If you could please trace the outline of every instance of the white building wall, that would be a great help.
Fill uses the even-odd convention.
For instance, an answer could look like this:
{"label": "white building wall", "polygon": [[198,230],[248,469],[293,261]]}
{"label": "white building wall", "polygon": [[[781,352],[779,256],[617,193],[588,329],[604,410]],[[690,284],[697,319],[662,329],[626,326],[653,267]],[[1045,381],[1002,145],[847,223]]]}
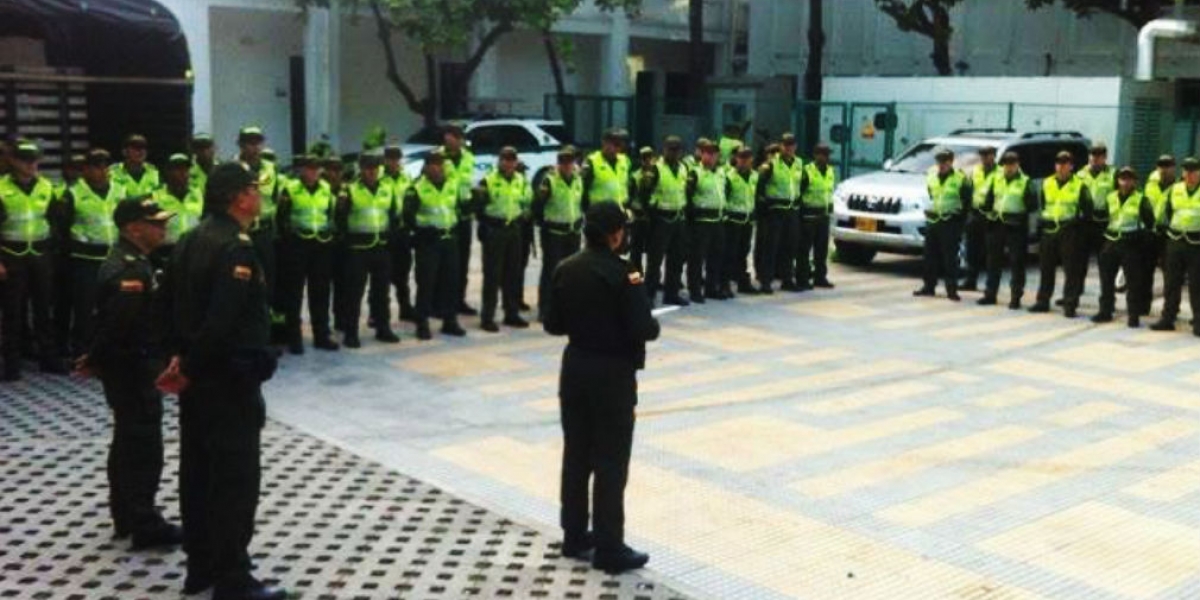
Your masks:
{"label": "white building wall", "polygon": [[[368,18],[343,19],[342,27],[341,80],[341,150],[346,151],[358,150],[367,131],[376,126],[383,125],[390,136],[403,140],[421,126],[421,116],[409,110],[405,100],[386,78],[386,65],[383,47],[376,36],[373,21]],[[400,74],[420,98],[427,93],[424,59],[418,48],[401,36],[394,36],[393,41]]]}

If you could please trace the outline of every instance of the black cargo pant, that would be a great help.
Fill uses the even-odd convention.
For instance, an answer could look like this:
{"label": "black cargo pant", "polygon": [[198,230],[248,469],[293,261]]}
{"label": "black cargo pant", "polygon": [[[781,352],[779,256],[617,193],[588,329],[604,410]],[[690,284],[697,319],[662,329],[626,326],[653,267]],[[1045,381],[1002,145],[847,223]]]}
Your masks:
{"label": "black cargo pant", "polygon": [[349,315],[350,309],[349,305],[353,298],[352,290],[351,273],[349,265],[350,257],[350,249],[344,241],[339,239],[332,242],[330,263],[331,280],[330,278],[331,297],[334,319],[334,327],[339,331],[347,331],[352,325]]}
{"label": "black cargo pant", "polygon": [[[1154,232],[1147,242],[1144,263],[1145,276],[1142,283],[1142,296],[1152,301],[1153,295],[1155,272],[1161,272],[1165,289],[1168,240],[1164,232]],[[1144,308],[1149,309],[1151,303],[1147,302]]]}
{"label": "black cargo pant", "polygon": [[648,245],[648,240],[651,226],[649,218],[644,215],[637,215],[630,224],[629,232],[630,262],[639,272],[643,272],[644,268],[643,262],[646,258]]}
{"label": "black cargo pant", "polygon": [[281,302],[281,295],[277,257],[278,252],[281,241],[277,238],[274,226],[268,222],[264,221],[251,230],[249,234],[257,257],[262,267],[266,285],[266,293],[273,310],[280,313],[284,312]]}
{"label": "black cargo pant", "polygon": [[724,279],[723,286],[728,287],[734,284],[750,286],[749,259],[754,229],[753,223],[747,216],[729,217],[724,224],[725,232],[725,262],[722,274]]}
{"label": "black cargo pant", "polygon": [[598,553],[620,550],[624,543],[624,491],[627,483],[637,400],[636,370],[628,358],[601,355],[569,347],[564,350],[559,392],[564,443],[560,495],[561,506],[560,523],[567,538],[578,538],[588,531],[589,511],[589,484],[594,477],[592,520]]}
{"label": "black cargo pant", "polygon": [[646,274],[648,291],[653,301],[659,290],[663,290],[664,298],[678,298],[682,285],[682,271],[687,250],[685,245],[686,225],[681,213],[662,214],[657,212],[652,218],[647,249],[648,261]]}
{"label": "black cargo pant", "polygon": [[995,300],[999,290],[1003,268],[1007,262],[1010,272],[1010,292],[1012,301],[1020,301],[1024,293],[1026,282],[1026,264],[1028,248],[1028,229],[1027,220],[1023,215],[1019,223],[1007,223],[1002,220],[989,221],[987,227],[987,272],[984,296]]}
{"label": "black cargo pant", "polygon": [[1182,289],[1185,282],[1189,289],[1189,303],[1193,313],[1192,326],[1194,332],[1200,333],[1200,313],[1200,244],[1193,244],[1185,239],[1169,240],[1167,245],[1166,260],[1166,272],[1164,288],[1164,301],[1162,315],[1162,320],[1172,322],[1177,318],[1181,303]]}
{"label": "black cargo pant", "polygon": [[795,256],[799,248],[799,214],[796,209],[770,208],[765,215],[760,239],[762,243],[756,266],[756,273],[760,284],[769,284],[776,278],[782,279],[784,284],[789,285],[793,284]]}
{"label": "black cargo pant", "polygon": [[813,214],[804,214],[800,221],[800,249],[796,259],[796,276],[797,284],[801,286],[810,286],[814,283],[823,283],[828,281],[828,258],[830,239],[830,217],[821,209],[816,209],[821,212]]}
{"label": "black cargo pant", "polygon": [[333,243],[288,236],[283,241],[284,258],[280,266],[280,303],[284,312],[289,344],[301,341],[301,311],[306,285],[308,299],[309,319],[314,339],[324,339],[330,337],[330,301],[333,251]]}
{"label": "black cargo pant", "polygon": [[687,278],[689,293],[693,298],[712,297],[719,295],[722,279],[722,270],[724,259],[724,230],[723,223],[716,221],[696,221],[688,224],[690,249],[687,266]]}
{"label": "black cargo pant", "polygon": [[417,231],[414,235],[416,292],[415,315],[418,323],[427,323],[430,316],[436,316],[447,322],[457,322],[457,309],[461,295],[458,288],[461,281],[457,272],[461,264],[458,256],[459,243],[453,229],[445,232],[427,229]]}
{"label": "black cargo pant", "polygon": [[1039,247],[1040,269],[1040,278],[1036,301],[1040,305],[1048,305],[1054,292],[1058,267],[1062,266],[1065,278],[1063,293],[1063,309],[1077,309],[1082,289],[1082,278],[1086,257],[1080,243],[1080,223],[1063,224],[1057,231],[1043,231]]}
{"label": "black cargo pant", "polygon": [[966,218],[964,232],[966,272],[963,279],[964,283],[970,286],[977,286],[979,277],[986,267],[986,252],[988,221],[984,215],[973,209]]}
{"label": "black cargo pant", "polygon": [[497,297],[499,294],[505,318],[519,317],[523,288],[522,251],[523,253],[522,226],[520,222],[507,223],[482,217],[479,224],[482,241],[483,278],[481,310],[481,321],[485,323],[494,322],[497,306]]}
{"label": "black cargo pant", "polygon": [[252,566],[247,548],[253,536],[260,489],[261,471],[260,464],[261,430],[265,423],[265,407],[259,383],[238,377],[196,379],[180,396],[180,503],[188,575],[193,577],[210,578],[214,582],[235,586],[249,578]]}
{"label": "black cargo pant", "polygon": [[1080,242],[1082,255],[1081,273],[1082,281],[1080,291],[1080,297],[1084,295],[1087,276],[1092,258],[1095,257],[1099,266],[1099,257],[1105,246],[1106,240],[1104,236],[1108,222],[1087,221],[1081,223]]}
{"label": "black cargo pant", "polygon": [[110,510],[116,533],[122,535],[148,531],[162,524],[162,518],[154,505],[164,466],[164,446],[162,430],[162,396],[153,383],[164,367],[163,361],[131,357],[117,362],[100,373],[105,399],[113,414],[114,424],[107,464]]}
{"label": "black cargo pant", "polygon": [[456,274],[455,289],[452,299],[453,308],[456,310],[466,304],[466,292],[469,282],[470,265],[472,241],[474,234],[474,218],[460,215],[456,228],[457,246],[456,258],[457,264],[454,270]]}
{"label": "black cargo pant", "polygon": [[959,252],[964,224],[963,216],[954,216],[941,221],[927,224],[923,252],[923,274],[924,290],[929,291],[935,290],[939,276],[943,279],[947,294],[957,293],[959,276]]}
{"label": "black cargo pant", "polygon": [[410,285],[410,279],[413,269],[413,251],[412,233],[406,230],[394,233],[388,245],[390,250],[391,258],[391,282],[395,289],[401,318],[414,318],[413,298]]}
{"label": "black cargo pant", "polygon": [[349,247],[347,264],[348,288],[344,315],[347,334],[357,334],[361,315],[363,297],[367,289],[368,279],[370,284],[370,290],[368,302],[370,318],[374,328],[378,331],[390,330],[390,284],[392,280],[392,270],[391,252],[387,244],[381,243],[372,247]]}
{"label": "black cargo pant", "polygon": [[1112,316],[1115,310],[1116,277],[1119,270],[1124,270],[1126,281],[1126,298],[1127,310],[1130,316],[1141,316],[1149,311],[1150,298],[1144,294],[1144,279],[1148,274],[1145,267],[1145,255],[1150,239],[1146,232],[1125,233],[1119,240],[1107,240],[1099,256],[1100,295],[1099,300],[1099,314]]}
{"label": "black cargo pant", "polygon": [[3,312],[3,319],[0,323],[0,353],[3,357],[6,370],[18,371],[26,333],[26,315],[32,316],[33,326],[31,333],[40,359],[46,361],[55,359],[57,354],[51,329],[51,307],[54,301],[54,256],[48,252],[15,256],[0,248],[0,262],[6,269],[7,279],[0,283],[3,296],[0,308]]}
{"label": "black cargo pant", "polygon": [[542,264],[539,281],[537,308],[539,317],[544,314],[550,295],[553,274],[559,263],[564,259],[579,251],[581,244],[581,237],[577,225],[569,228],[562,226],[542,225],[540,233],[540,242],[542,254]]}

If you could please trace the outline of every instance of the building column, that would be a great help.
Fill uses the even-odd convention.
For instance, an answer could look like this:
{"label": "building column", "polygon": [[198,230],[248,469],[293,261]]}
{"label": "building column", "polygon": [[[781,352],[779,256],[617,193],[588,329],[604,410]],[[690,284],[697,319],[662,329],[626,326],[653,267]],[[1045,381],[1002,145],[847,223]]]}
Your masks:
{"label": "building column", "polygon": [[211,58],[209,6],[207,2],[197,2],[190,0],[162,0],[163,6],[171,11],[177,21],[186,40],[190,64],[190,76],[193,82],[192,101],[192,125],[195,132],[213,133],[212,56]]}
{"label": "building column", "polygon": [[340,153],[343,149],[339,135],[340,121],[340,105],[341,11],[339,0],[330,0],[330,8],[310,9],[305,27],[304,55],[305,69],[305,100],[307,139],[304,146],[312,145],[324,135],[335,150]]}
{"label": "building column", "polygon": [[630,50],[630,26],[628,18],[623,11],[614,11],[611,15],[612,26],[608,34],[601,43],[601,60],[600,89],[603,95],[626,96],[631,96],[633,92],[628,71],[627,61]]}

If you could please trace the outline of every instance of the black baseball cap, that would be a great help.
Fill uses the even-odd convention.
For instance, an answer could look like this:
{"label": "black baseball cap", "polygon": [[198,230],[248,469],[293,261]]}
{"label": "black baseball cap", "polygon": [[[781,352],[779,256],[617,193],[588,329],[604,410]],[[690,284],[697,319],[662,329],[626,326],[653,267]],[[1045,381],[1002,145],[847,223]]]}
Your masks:
{"label": "black baseball cap", "polygon": [[194,150],[206,149],[214,146],[214,141],[211,135],[207,133],[195,133],[192,137],[190,146]]}
{"label": "black baseball cap", "polygon": [[574,146],[570,145],[565,145],[559,149],[556,155],[557,161],[560,163],[564,163],[573,162],[576,156],[576,150]]}
{"label": "black baseball cap", "polygon": [[87,157],[83,154],[71,154],[65,162],[64,167],[78,169],[85,165],[87,161]]}
{"label": "black baseball cap", "polygon": [[249,187],[258,185],[258,178],[249,168],[246,164],[239,161],[230,161],[216,166],[207,181],[205,193],[207,204],[213,198],[217,199],[217,204],[223,206],[227,204],[232,194]]}
{"label": "black baseball cap", "polygon": [[682,148],[682,140],[679,136],[671,135],[665,138],[664,143],[664,149],[677,149]]}
{"label": "black baseball cap", "polygon": [[498,158],[503,159],[511,159],[515,160],[518,155],[516,148],[511,146],[505,146],[501,148],[498,154]]}
{"label": "black baseball cap", "polygon": [[1015,152],[1011,151],[1007,151],[1000,157],[999,162],[1001,165],[1014,164],[1019,164],[1019,155]]}
{"label": "black baseball cap", "polygon": [[629,136],[628,131],[623,128],[615,127],[616,128],[611,128],[605,131],[602,137],[602,141],[610,141],[623,142],[628,140]]}
{"label": "black baseball cap", "polygon": [[751,147],[747,145],[743,144],[737,147],[735,152],[736,156],[741,157],[753,157],[753,151]]}
{"label": "black baseball cap", "polygon": [[718,145],[709,138],[702,137],[697,140],[696,147],[702,152],[714,152],[718,150]]}
{"label": "black baseball cap", "polygon": [[238,138],[238,143],[250,143],[261,142],[265,140],[265,135],[261,127],[255,126],[245,126],[239,131]]}
{"label": "black baseball cap", "polygon": [[832,150],[830,146],[826,143],[822,142],[815,146],[813,151],[814,155],[830,155]]}
{"label": "black baseball cap", "polygon": [[934,154],[935,160],[939,162],[943,162],[953,160],[954,156],[954,152],[950,149],[943,146],[936,149]]}
{"label": "black baseball cap", "polygon": [[123,148],[134,148],[145,149],[148,145],[148,141],[146,137],[140,134],[131,134],[124,139]]}
{"label": "black baseball cap", "polygon": [[174,217],[175,213],[163,209],[147,195],[131,197],[119,202],[113,212],[113,220],[118,228],[138,221],[165,222]]}
{"label": "black baseball cap", "polygon": [[106,150],[101,148],[97,148],[88,151],[86,155],[86,164],[90,166],[105,167],[109,166],[111,163],[111,154]]}
{"label": "black baseball cap", "polygon": [[39,147],[35,142],[29,141],[22,141],[17,143],[13,152],[13,157],[22,161],[31,162],[40,159],[41,155],[41,151]]}
{"label": "black baseball cap", "polygon": [[791,133],[785,133],[780,136],[780,144],[783,146],[795,146],[797,143],[796,137]]}
{"label": "black baseball cap", "polygon": [[993,146],[986,146],[980,146],[977,152],[979,156],[990,155],[996,155],[997,149]]}
{"label": "black baseball cap", "polygon": [[293,167],[297,168],[319,167],[319,160],[314,156],[307,154],[301,154],[293,157]]}
{"label": "black baseball cap", "polygon": [[445,160],[445,154],[439,149],[433,149],[424,158],[425,164],[442,164]]}

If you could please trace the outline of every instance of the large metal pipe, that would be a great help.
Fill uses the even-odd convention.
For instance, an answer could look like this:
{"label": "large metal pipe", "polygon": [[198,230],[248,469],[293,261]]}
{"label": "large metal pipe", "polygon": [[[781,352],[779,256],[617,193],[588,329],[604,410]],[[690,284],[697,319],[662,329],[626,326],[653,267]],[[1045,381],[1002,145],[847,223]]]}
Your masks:
{"label": "large metal pipe", "polygon": [[1161,39],[1177,39],[1195,36],[1197,32],[1197,26],[1194,22],[1176,19],[1156,19],[1146,24],[1140,31],[1138,37],[1138,52],[1136,74],[1136,79],[1140,81],[1149,81],[1154,79],[1155,53],[1156,40]]}

